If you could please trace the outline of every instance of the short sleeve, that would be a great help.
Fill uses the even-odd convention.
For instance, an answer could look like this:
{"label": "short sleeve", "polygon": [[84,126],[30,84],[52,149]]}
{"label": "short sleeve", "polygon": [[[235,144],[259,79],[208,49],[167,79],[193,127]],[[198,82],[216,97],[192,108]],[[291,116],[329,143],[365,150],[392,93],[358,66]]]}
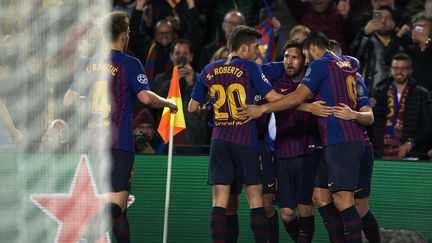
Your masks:
{"label": "short sleeve", "polygon": [[327,75],[328,70],[326,67],[324,62],[318,61],[313,61],[309,66],[301,83],[306,86],[314,93],[321,84]]}
{"label": "short sleeve", "polygon": [[253,85],[259,94],[264,97],[273,89],[271,85],[266,77],[262,71],[260,66],[254,62],[251,62],[250,71],[250,79]]}
{"label": "short sleeve", "polygon": [[277,62],[275,63],[271,63],[261,64],[260,66],[265,76],[272,85],[273,83],[273,82],[285,72],[283,63],[281,62]]}
{"label": "short sleeve", "polygon": [[368,90],[362,78],[359,74],[356,74],[357,95],[357,105],[358,109],[365,106],[371,106],[370,99],[368,94]]}
{"label": "short sleeve", "polygon": [[141,91],[144,90],[150,90],[149,81],[140,62],[136,59],[132,59],[132,60],[125,63],[124,64],[124,71],[127,72],[126,75],[127,81],[131,87],[134,93],[137,94]]}
{"label": "short sleeve", "polygon": [[203,103],[205,102],[205,99],[208,89],[205,85],[205,82],[206,78],[213,78],[212,76],[206,77],[206,69],[205,67],[198,77],[198,79],[194,86],[191,96],[192,99],[198,102]]}

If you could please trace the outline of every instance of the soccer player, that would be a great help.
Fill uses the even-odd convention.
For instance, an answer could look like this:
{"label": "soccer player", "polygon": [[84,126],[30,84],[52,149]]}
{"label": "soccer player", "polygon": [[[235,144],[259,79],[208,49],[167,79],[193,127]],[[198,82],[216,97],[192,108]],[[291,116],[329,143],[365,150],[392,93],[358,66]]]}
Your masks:
{"label": "soccer player", "polygon": [[[363,127],[364,133],[363,131],[365,145],[364,154],[360,165],[357,189],[354,194],[355,203],[359,212],[362,222],[362,229],[365,236],[370,243],[377,243],[381,242],[378,223],[375,217],[369,208],[368,199],[370,195],[374,156],[373,146],[365,128]],[[370,101],[366,84],[365,84],[361,75],[358,72],[356,75],[358,112],[352,111],[349,107],[340,105],[334,107],[334,115],[338,118],[347,120],[354,119],[362,125],[366,126],[372,124],[374,120],[373,112]],[[330,50],[336,54],[341,56],[342,52],[339,43],[334,40],[330,40]],[[354,66],[360,66],[357,59],[346,56],[352,64],[353,68],[358,69]]]}
{"label": "soccer player", "polygon": [[[64,101],[65,105],[72,105],[81,95],[85,95],[91,106],[91,113],[89,128],[110,130],[110,144],[112,164],[110,176],[111,190],[108,194],[108,203],[101,213],[94,217],[86,232],[78,242],[94,242],[109,228],[110,223],[102,227],[105,214],[114,222],[121,217],[126,210],[131,184],[131,175],[134,162],[134,150],[132,134],[132,96],[136,95],[140,101],[155,108],[169,107],[173,113],[178,109],[174,102],[158,96],[151,91],[142,66],[139,60],[124,53],[129,39],[129,19],[126,12],[115,11],[106,16],[105,26],[110,49],[104,54],[97,55],[89,60],[83,74],[80,78],[76,80],[65,96]],[[125,228],[126,234],[117,242],[130,242],[129,229]]]}
{"label": "soccer player", "polygon": [[[274,156],[275,156],[276,175],[278,184],[277,196],[278,204],[280,211],[280,216],[289,235],[296,242],[311,242],[314,234],[314,218],[313,214],[314,208],[312,202],[312,195],[317,167],[321,156],[321,143],[319,135],[317,119],[310,112],[324,117],[331,114],[331,107],[324,106],[320,100],[312,104],[308,103],[304,103],[296,110],[287,110],[275,112],[276,126],[276,135]],[[302,43],[297,41],[288,41],[283,48],[284,52],[284,59],[282,63],[280,62],[265,64],[262,67],[264,73],[276,91],[285,95],[295,91],[300,82],[304,76],[306,68],[306,61],[302,51]],[[298,218],[295,211],[298,206]]]}
{"label": "soccer player", "polygon": [[238,178],[243,185],[249,202],[251,227],[256,242],[267,242],[268,238],[267,221],[262,198],[262,185],[260,179],[258,154],[257,150],[258,144],[256,125],[255,121],[246,124],[238,115],[238,108],[244,108],[249,104],[253,104],[254,97],[257,92],[269,101],[274,101],[282,96],[274,91],[259,67],[254,61],[257,57],[258,51],[258,40],[262,35],[256,30],[246,26],[237,26],[230,35],[231,51],[229,57],[209,64],[202,71],[195,85],[188,108],[189,112],[197,113],[201,112],[200,104],[204,103],[207,92],[210,92],[210,100],[213,110],[214,125],[209,160],[208,182],[212,187],[212,198],[211,229],[213,242],[225,242],[226,236],[226,214],[230,193],[230,185]]}
{"label": "soccer player", "polygon": [[[320,134],[324,150],[325,166],[320,166],[317,173],[317,177],[326,178],[327,186],[331,193],[334,203],[323,205],[318,209],[323,218],[331,239],[335,241],[345,238],[347,242],[361,242],[362,223],[355,206],[353,196],[357,186],[358,170],[364,149],[362,129],[356,121],[339,119],[332,115],[318,118]],[[303,50],[307,57],[312,61],[306,72],[304,79],[294,92],[277,101],[258,106],[250,105],[238,113],[240,117],[247,117],[248,121],[266,113],[296,108],[313,94],[320,99],[326,102],[327,106],[334,106],[342,103],[355,110],[357,106],[357,96],[355,75],[356,71],[351,66],[350,62],[342,59],[329,51],[329,40],[322,32],[311,32],[303,42]],[[343,229],[333,223],[339,220],[341,216]]]}
{"label": "soccer player", "polygon": [[[264,114],[264,115],[255,120],[257,125],[258,141],[259,144],[258,149],[258,154],[261,182],[263,186],[262,192],[263,204],[268,221],[269,240],[268,243],[279,243],[279,232],[278,217],[273,205],[273,202],[276,191],[276,183],[275,170],[270,149],[265,139],[268,132],[269,114]],[[240,202],[240,195],[242,187],[242,183],[238,179],[230,185],[230,196],[226,216],[226,243],[237,243],[239,233],[238,210]],[[259,94],[254,97],[255,103],[263,103],[266,101]]]}

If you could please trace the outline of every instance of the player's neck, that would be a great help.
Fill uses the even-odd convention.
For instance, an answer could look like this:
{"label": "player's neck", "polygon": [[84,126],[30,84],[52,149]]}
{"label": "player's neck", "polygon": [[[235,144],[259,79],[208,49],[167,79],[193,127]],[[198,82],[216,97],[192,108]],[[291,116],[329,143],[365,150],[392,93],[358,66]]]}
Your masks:
{"label": "player's neck", "polygon": [[115,50],[117,51],[124,52],[124,45],[123,45],[119,43],[114,43],[109,46],[111,50]]}
{"label": "player's neck", "polygon": [[232,51],[229,55],[229,56],[234,57],[236,56],[241,58],[242,59],[247,59],[247,57],[244,53],[237,51]]}

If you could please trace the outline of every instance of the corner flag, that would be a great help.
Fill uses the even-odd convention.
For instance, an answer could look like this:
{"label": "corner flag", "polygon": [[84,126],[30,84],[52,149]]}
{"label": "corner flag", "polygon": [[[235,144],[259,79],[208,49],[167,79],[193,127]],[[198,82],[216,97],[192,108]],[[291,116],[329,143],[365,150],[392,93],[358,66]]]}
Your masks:
{"label": "corner flag", "polygon": [[[167,98],[174,100],[177,105],[178,109],[177,114],[171,114],[169,108],[165,107],[162,114],[158,129],[157,129],[163,140],[165,144],[169,142],[170,136],[169,131],[170,133],[170,125],[174,126],[174,136],[186,128],[185,120],[184,117],[183,108],[180,90],[179,83],[178,72],[178,68],[176,65],[173,70],[173,72],[169,92]],[[170,124],[170,120],[172,120],[174,124]],[[174,119],[171,119],[171,116],[174,116]]]}

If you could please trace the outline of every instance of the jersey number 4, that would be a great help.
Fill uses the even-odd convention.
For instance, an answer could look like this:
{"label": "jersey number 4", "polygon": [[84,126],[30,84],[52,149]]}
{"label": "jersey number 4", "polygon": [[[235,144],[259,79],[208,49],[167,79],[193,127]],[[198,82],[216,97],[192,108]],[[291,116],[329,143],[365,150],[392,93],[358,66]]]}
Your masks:
{"label": "jersey number 4", "polygon": [[104,80],[100,80],[95,83],[95,84],[93,88],[92,97],[92,112],[95,113],[100,113],[105,117],[109,116],[109,115],[111,111],[111,106],[109,102],[108,87],[108,81]]}
{"label": "jersey number 4", "polygon": [[[219,84],[215,84],[210,87],[210,95],[211,99],[217,99],[214,103],[214,112],[216,120],[228,120],[229,116],[236,120],[240,120],[237,109],[240,108],[245,108],[246,100],[246,92],[244,86],[238,83],[233,83],[228,86],[226,90],[223,86]],[[229,115],[228,112],[220,111],[220,110],[225,104],[228,101]]]}

